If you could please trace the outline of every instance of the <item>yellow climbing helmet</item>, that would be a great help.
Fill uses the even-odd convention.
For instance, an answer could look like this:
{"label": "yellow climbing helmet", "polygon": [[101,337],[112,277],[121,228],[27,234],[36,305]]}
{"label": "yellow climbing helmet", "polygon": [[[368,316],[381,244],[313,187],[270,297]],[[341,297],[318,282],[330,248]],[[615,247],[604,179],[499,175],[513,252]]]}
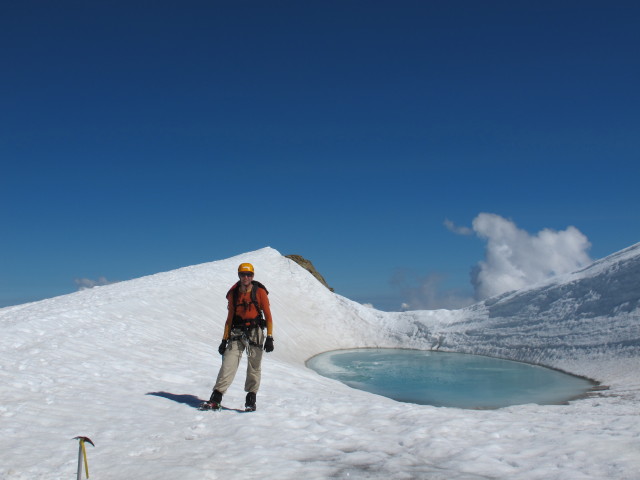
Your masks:
{"label": "yellow climbing helmet", "polygon": [[252,264],[248,263],[243,263],[239,265],[238,269],[238,273],[247,272],[254,273],[254,268]]}

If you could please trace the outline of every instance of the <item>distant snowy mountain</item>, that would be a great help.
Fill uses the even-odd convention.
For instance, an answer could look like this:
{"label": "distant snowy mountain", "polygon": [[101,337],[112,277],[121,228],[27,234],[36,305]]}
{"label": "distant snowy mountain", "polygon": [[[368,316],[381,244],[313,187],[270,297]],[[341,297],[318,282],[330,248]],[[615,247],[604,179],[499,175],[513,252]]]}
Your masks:
{"label": "distant snowy mountain", "polygon": [[[637,417],[640,395],[639,312],[640,244],[610,256],[579,272],[456,311],[380,312],[330,292],[306,270],[269,247],[223,260],[96,288],[39,302],[0,309],[0,479],[59,479],[75,476],[77,446],[70,438],[85,434],[95,442],[88,452],[92,478],[208,479],[229,478],[354,478],[507,479],[639,478],[640,424],[627,421]],[[428,348],[486,354],[544,364],[588,376],[613,387],[607,394],[561,406],[526,405],[493,411],[473,411],[404,404],[349,388],[306,369],[304,360],[326,350],[369,346]],[[216,351],[226,313],[225,293],[235,280],[237,264],[248,261],[254,264],[257,278],[268,286],[275,325],[276,350],[265,358],[256,414],[198,412],[194,407],[209,395],[221,360]],[[242,371],[224,399],[231,406],[242,405],[244,376]]]}
{"label": "distant snowy mountain", "polygon": [[618,360],[640,358],[640,243],[596,262],[584,269],[523,290],[503,294],[462,310],[441,315],[430,312],[415,312],[404,315],[414,317],[414,323],[421,324],[424,337],[430,339],[432,348],[482,354],[541,364],[569,370],[596,378],[605,362],[614,361],[616,375],[623,375],[625,380],[638,377],[637,371],[630,368],[621,371]]}

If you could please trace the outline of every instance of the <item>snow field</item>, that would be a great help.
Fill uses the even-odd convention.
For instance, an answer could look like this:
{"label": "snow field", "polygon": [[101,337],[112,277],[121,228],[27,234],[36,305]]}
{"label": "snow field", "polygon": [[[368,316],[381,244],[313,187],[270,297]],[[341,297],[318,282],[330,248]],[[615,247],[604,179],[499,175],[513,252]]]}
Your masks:
{"label": "snow field", "polygon": [[[333,478],[568,480],[579,479],[640,479],[640,393],[638,356],[624,356],[630,349],[602,348],[590,357],[589,350],[572,345],[573,331],[564,340],[568,344],[551,355],[536,343],[541,336],[526,325],[509,327],[512,337],[533,339],[525,348],[505,347],[496,331],[503,320],[488,318],[484,308],[456,311],[386,313],[362,306],[328,291],[303,269],[269,248],[228,259],[98,288],[27,305],[0,309],[0,479],[67,479],[76,476],[77,435],[89,436],[97,446],[87,446],[91,478],[209,479],[238,478],[318,479]],[[551,366],[589,375],[613,387],[602,395],[561,406],[524,405],[491,411],[475,411],[404,404],[357,390],[321,376],[303,366],[305,359],[329,349],[371,346],[430,348],[438,343],[447,348],[538,355]],[[200,412],[195,407],[209,396],[221,361],[217,351],[226,312],[225,294],[241,261],[253,262],[258,279],[269,287],[275,326],[275,351],[263,358],[263,380],[256,413]],[[244,407],[244,362],[223,403],[231,409]],[[597,346],[607,342],[599,333],[579,332],[579,342]],[[639,316],[627,315],[627,334],[633,338]],[[481,335],[469,336],[460,325],[476,329]],[[598,269],[606,271],[606,262],[599,262]],[[615,335],[623,335],[623,321]]]}

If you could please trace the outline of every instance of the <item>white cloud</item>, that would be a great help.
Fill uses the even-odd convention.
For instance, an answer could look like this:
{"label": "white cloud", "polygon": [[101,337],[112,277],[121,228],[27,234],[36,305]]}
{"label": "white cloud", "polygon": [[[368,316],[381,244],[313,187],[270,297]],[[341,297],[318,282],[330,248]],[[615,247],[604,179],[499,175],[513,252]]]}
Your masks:
{"label": "white cloud", "polygon": [[461,226],[456,226],[453,222],[448,219],[445,219],[444,224],[446,228],[455,233],[461,235],[471,235],[474,233],[472,228]]}
{"label": "white cloud", "polygon": [[93,288],[97,286],[102,286],[107,285],[118,282],[114,282],[108,281],[105,277],[101,276],[96,280],[84,278],[77,278],[73,280],[77,286],[79,291],[88,289]]}
{"label": "white cloud", "polygon": [[473,220],[472,229],[478,237],[486,240],[485,260],[479,263],[472,274],[472,280],[475,290],[475,295],[478,300],[512,290],[519,289],[559,274],[572,272],[592,262],[587,252],[591,245],[586,236],[573,226],[569,226],[566,230],[560,231],[545,229],[533,235],[517,227],[514,222],[495,214],[481,213]]}
{"label": "white cloud", "polygon": [[474,303],[474,299],[468,293],[455,289],[448,289],[443,286],[446,279],[444,275],[433,273],[426,276],[422,276],[416,275],[413,271],[406,269],[398,269],[391,280],[391,284],[397,288],[402,293],[402,297],[404,301],[401,305],[401,311],[413,310],[456,309],[464,307]]}

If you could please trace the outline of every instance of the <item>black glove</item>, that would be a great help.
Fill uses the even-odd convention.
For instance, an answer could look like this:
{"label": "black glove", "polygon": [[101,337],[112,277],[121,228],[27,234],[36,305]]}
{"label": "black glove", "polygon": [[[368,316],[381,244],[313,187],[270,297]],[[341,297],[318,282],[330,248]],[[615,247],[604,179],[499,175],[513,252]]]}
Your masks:
{"label": "black glove", "polygon": [[268,336],[266,339],[264,346],[264,350],[268,353],[272,352],[274,349],[273,337],[272,336]]}
{"label": "black glove", "polygon": [[218,349],[220,355],[224,355],[225,352],[227,347],[227,340],[222,340],[222,341]]}

